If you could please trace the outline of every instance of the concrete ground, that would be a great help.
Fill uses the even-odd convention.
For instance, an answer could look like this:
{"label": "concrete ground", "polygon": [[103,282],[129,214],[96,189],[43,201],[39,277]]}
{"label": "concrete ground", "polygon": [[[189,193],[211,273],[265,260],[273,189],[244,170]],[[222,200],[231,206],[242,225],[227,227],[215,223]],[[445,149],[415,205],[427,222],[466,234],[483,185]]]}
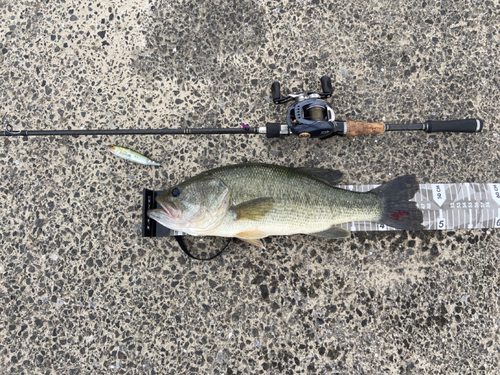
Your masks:
{"label": "concrete ground", "polygon": [[[247,162],[340,169],[347,173],[351,184],[381,183],[401,174],[415,173],[420,182],[500,182],[499,124],[500,4],[496,1],[426,1],[354,0],[350,2],[315,0],[280,1],[104,0],[99,2],[7,0],[0,2],[0,113],[7,123],[24,130],[201,127],[238,127],[241,122],[254,126],[283,121],[287,106],[276,106],[269,100],[271,82],[280,80],[283,92],[320,89],[319,77],[331,76],[335,94],[329,101],[340,119],[404,123],[481,117],[486,125],[481,134],[392,133],[376,136],[302,141],[295,137],[268,140],[263,136],[175,136],[13,137],[0,139],[0,374],[298,374],[499,374],[500,283],[499,268],[500,233],[497,229],[418,232],[354,233],[348,240],[313,239],[307,236],[267,238],[265,252],[237,240],[224,255],[210,262],[190,261],[171,238],[143,239],[140,231],[143,188],[161,189],[216,166]],[[111,155],[105,147],[112,143],[129,147],[160,160],[165,158],[162,168],[133,165]]]}

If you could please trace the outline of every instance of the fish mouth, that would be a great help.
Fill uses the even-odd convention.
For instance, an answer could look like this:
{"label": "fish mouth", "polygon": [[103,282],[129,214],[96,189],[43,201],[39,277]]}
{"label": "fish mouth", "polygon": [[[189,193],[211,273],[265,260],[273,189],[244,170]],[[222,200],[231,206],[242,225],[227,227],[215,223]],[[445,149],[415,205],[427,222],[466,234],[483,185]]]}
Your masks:
{"label": "fish mouth", "polygon": [[174,203],[168,202],[164,203],[156,201],[161,205],[161,210],[170,218],[175,219],[179,218],[181,215],[181,210],[180,210],[176,207]]}
{"label": "fish mouth", "polygon": [[151,209],[147,211],[147,216],[158,223],[162,224],[162,225],[167,227],[170,223],[170,218],[167,214],[163,209]]}
{"label": "fish mouth", "polygon": [[147,211],[147,216],[155,221],[160,224],[168,228],[172,229],[176,229],[182,222],[179,221],[182,213],[175,205],[169,202],[162,203],[158,202],[161,206],[155,209],[151,209]]}

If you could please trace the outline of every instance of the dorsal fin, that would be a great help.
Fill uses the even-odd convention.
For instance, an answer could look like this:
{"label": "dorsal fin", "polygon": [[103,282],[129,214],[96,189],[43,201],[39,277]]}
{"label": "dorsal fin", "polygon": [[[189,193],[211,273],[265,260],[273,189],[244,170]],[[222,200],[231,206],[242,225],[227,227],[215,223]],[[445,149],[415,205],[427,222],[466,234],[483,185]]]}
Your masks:
{"label": "dorsal fin", "polygon": [[339,170],[333,170],[321,168],[314,168],[302,167],[297,169],[311,176],[328,184],[332,186],[337,186],[342,182],[344,173]]}

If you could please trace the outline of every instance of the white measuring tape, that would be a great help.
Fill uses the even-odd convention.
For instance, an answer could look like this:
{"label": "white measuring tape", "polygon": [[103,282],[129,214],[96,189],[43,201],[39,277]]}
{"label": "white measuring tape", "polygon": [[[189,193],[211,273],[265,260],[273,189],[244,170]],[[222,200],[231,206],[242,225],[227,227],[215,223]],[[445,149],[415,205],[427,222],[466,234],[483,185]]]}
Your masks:
{"label": "white measuring tape", "polygon": [[[458,184],[419,184],[420,188],[413,199],[422,211],[424,220],[423,222],[424,230],[444,230],[500,228],[500,183],[460,183]],[[399,230],[376,222],[360,221],[343,223],[338,226],[351,231],[378,231]],[[359,192],[367,192],[380,185],[344,185],[339,187],[348,190]],[[173,231],[158,224],[158,236],[175,236],[184,235],[184,232]]]}
{"label": "white measuring tape", "polygon": [[[424,219],[423,224],[425,230],[444,230],[500,228],[500,183],[461,183],[459,184],[420,184],[420,189],[412,200],[416,202],[418,207],[422,210]],[[357,221],[339,225],[351,231],[375,231],[398,230],[382,224],[371,222]],[[348,185],[339,187],[352,191],[365,192],[370,190],[380,185]]]}

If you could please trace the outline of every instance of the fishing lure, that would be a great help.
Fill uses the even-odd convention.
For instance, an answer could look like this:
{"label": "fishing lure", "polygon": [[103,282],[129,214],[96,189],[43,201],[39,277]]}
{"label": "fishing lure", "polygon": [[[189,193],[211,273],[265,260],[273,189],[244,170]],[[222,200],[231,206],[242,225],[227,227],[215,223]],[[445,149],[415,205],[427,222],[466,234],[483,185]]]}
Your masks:
{"label": "fishing lure", "polygon": [[155,161],[135,151],[125,147],[114,145],[109,145],[108,148],[110,152],[117,156],[126,160],[145,165],[161,166],[161,163]]}

